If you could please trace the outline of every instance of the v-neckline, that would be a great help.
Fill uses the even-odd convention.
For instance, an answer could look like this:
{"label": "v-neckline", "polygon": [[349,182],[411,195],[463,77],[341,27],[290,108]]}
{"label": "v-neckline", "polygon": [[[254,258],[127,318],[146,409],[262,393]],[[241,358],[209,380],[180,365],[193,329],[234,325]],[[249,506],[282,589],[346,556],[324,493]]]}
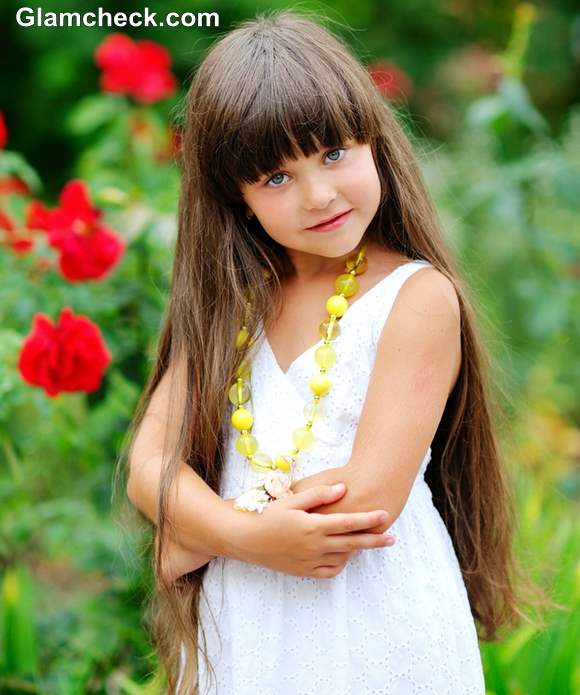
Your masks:
{"label": "v-neckline", "polygon": [[[292,361],[286,371],[282,370],[269,341],[264,329],[263,333],[264,343],[271,357],[274,364],[278,371],[283,377],[287,378],[297,363],[322,343],[322,338],[307,348]],[[398,270],[403,267],[412,263],[416,263],[416,259],[401,264],[392,270],[385,276],[362,294],[356,301],[352,302],[344,316],[340,320],[341,324],[350,314],[355,306],[356,306],[366,297],[373,292],[394,274]]]}

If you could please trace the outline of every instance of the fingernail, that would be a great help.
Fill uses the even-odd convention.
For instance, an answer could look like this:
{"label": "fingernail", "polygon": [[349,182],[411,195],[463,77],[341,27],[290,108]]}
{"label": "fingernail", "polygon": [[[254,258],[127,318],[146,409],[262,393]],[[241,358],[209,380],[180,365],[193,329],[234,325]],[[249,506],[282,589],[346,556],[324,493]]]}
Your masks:
{"label": "fingernail", "polygon": [[342,491],[344,488],[344,483],[333,484],[332,489],[334,491]]}

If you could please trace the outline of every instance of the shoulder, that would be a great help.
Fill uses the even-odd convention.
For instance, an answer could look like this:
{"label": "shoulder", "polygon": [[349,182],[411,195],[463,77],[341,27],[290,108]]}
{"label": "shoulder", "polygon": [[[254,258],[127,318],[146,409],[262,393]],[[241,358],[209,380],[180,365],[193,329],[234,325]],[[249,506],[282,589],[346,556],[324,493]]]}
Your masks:
{"label": "shoulder", "polygon": [[377,348],[377,368],[382,369],[396,369],[424,375],[436,369],[440,377],[447,380],[446,385],[450,390],[459,372],[461,361],[461,318],[459,301],[454,284],[445,274],[433,267],[425,266],[416,271],[404,281],[396,297],[381,334]]}
{"label": "shoulder", "polygon": [[[402,304],[408,310],[419,312],[427,318],[459,324],[461,316],[460,305],[455,284],[443,272],[431,266],[427,266],[418,268],[403,284],[399,293],[399,311]],[[393,306],[393,311],[397,310]]]}
{"label": "shoulder", "polygon": [[[410,276],[405,279],[396,296],[394,304],[391,309],[388,323],[393,323],[393,318],[408,316],[409,320],[416,319],[418,315],[431,319],[431,323],[439,321],[446,322],[459,328],[461,318],[460,305],[454,282],[441,271],[431,265],[419,265]],[[393,250],[382,248],[373,244],[371,248],[375,260],[380,269],[380,273],[386,276],[401,267],[413,262],[414,259]]]}

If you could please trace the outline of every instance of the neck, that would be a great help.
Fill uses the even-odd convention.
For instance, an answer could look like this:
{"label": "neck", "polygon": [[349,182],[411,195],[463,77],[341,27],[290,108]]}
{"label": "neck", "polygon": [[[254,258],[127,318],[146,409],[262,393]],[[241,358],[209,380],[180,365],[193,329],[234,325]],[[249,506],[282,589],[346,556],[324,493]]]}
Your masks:
{"label": "neck", "polygon": [[[360,241],[355,247],[343,255],[335,257],[327,257],[286,248],[287,253],[292,263],[295,273],[294,280],[298,282],[307,282],[329,276],[335,277],[345,272],[346,262],[349,257],[362,248],[364,242]],[[369,249],[369,245],[367,241],[365,254]]]}

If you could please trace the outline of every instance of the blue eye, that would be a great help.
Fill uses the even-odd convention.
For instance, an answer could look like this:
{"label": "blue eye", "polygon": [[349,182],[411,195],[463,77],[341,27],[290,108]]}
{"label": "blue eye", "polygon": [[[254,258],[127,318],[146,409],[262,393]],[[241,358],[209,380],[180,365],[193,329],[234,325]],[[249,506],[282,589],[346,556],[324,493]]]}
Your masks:
{"label": "blue eye", "polygon": [[[343,147],[338,147],[334,150],[330,150],[330,152],[327,152],[326,156],[331,159],[329,160],[332,162],[340,162],[346,151],[347,150]],[[337,154],[338,154],[342,156],[340,156],[335,158],[330,156]]]}
{"label": "blue eye", "polygon": [[[272,176],[266,181],[266,185],[269,186],[271,182],[272,183],[276,184],[280,184],[284,183],[284,181],[280,181],[279,178],[278,177],[282,176],[286,176],[289,174],[283,174],[279,172],[277,173]],[[278,188],[278,186],[270,186],[270,188]],[[276,181],[273,179],[279,179]]]}

